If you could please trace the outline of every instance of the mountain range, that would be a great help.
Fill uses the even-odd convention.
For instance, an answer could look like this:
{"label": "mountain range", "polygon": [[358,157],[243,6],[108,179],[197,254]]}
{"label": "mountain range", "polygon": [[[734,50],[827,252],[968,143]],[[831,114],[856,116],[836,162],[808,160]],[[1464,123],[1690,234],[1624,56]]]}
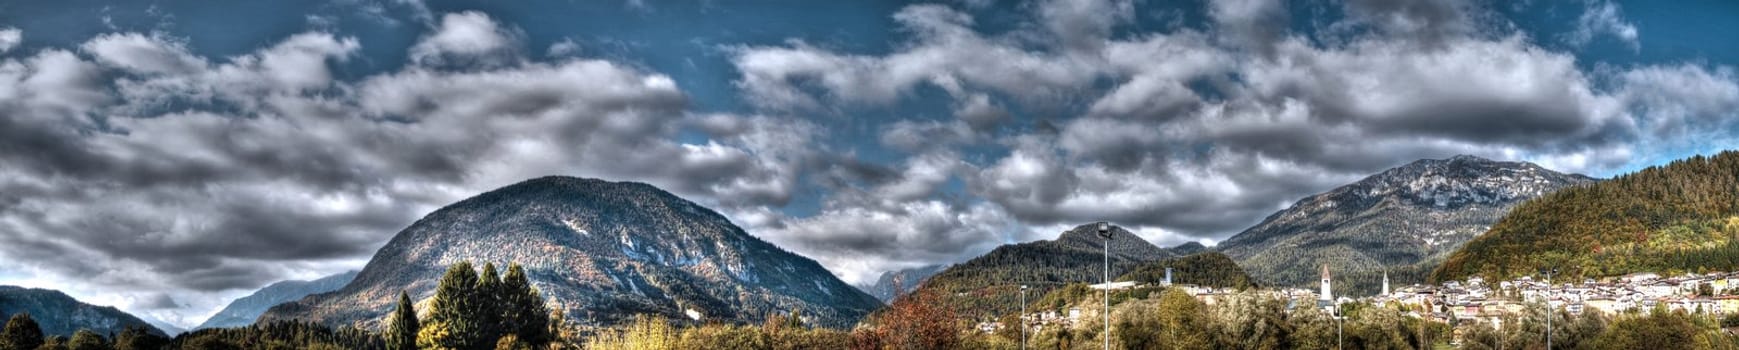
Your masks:
{"label": "mountain range", "polygon": [[946,265],[928,265],[917,267],[885,272],[879,276],[874,283],[859,287],[867,293],[884,302],[890,302],[897,297],[915,289],[932,276],[946,268]]}
{"label": "mountain range", "polygon": [[199,325],[195,329],[243,327],[254,323],[256,319],[270,308],[279,304],[299,300],[309,295],[334,291],[351,282],[357,274],[357,270],[346,272],[309,281],[284,281],[271,284],[249,295],[233,301],[220,311]]}
{"label": "mountain range", "polygon": [[529,278],[554,309],[563,311],[568,321],[591,327],[621,324],[637,314],[659,314],[671,319],[760,323],[768,316],[798,311],[810,325],[847,328],[883,303],[842,281],[819,264],[749,235],[718,213],[650,185],[555,176],[525,181],[481,194],[434,211],[397,234],[383,246],[349,284],[334,292],[318,294],[271,308],[259,320],[297,319],[331,325],[355,325],[370,329],[378,328],[401,290],[422,301],[432,297],[438,279],[448,266],[459,261],[523,264]]}
{"label": "mountain range", "polygon": [[1317,283],[1321,266],[1326,264],[1340,282],[1356,294],[1368,294],[1380,289],[1381,275],[1386,271],[1396,283],[1422,282],[1426,273],[1469,240],[1483,233],[1519,203],[1565,188],[1593,183],[1597,180],[1583,175],[1559,173],[1531,163],[1497,161],[1465,155],[1442,159],[1425,159],[1387,170],[1333,190],[1306,197],[1217,245],[1215,249],[1234,259],[1263,285],[1282,286],[1305,286]]}
{"label": "mountain range", "polygon": [[100,334],[117,334],[128,327],[141,327],[154,334],[166,335],[162,330],[135,316],[109,306],[95,306],[81,302],[59,291],[11,286],[0,286],[0,315],[8,318],[17,313],[28,313],[39,325],[44,334],[54,336],[70,336],[77,330],[88,329]]}

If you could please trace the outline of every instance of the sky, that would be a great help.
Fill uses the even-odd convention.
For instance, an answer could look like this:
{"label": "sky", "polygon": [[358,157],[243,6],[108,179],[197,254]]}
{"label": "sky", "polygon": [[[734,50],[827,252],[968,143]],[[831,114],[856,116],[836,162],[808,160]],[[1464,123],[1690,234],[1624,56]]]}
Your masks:
{"label": "sky", "polygon": [[1130,228],[1159,246],[1223,240],[1301,198],[1416,160],[1465,154],[1537,163],[1554,170],[1604,177],[1734,147],[1739,106],[1739,3],[1727,1],[1205,0],[863,1],[332,1],[3,1],[0,12],[0,284],[58,289],[82,300],[185,326],[196,325],[231,300],[277,280],[314,278],[358,268],[397,231],[436,208],[488,190],[547,174],[650,183],[717,210],[758,237],[818,261],[849,283],[872,281],[882,271],[966,260],[1002,244],[1053,238],[1066,227],[1105,219]]}

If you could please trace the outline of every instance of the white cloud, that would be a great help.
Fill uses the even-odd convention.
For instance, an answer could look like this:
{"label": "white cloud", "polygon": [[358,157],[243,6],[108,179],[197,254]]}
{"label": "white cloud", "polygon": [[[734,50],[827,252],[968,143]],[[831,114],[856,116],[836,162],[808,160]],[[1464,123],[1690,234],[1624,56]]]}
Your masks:
{"label": "white cloud", "polygon": [[443,15],[439,26],[434,33],[424,37],[410,49],[409,55],[412,61],[424,64],[435,65],[462,64],[501,65],[517,59],[521,35],[514,31],[503,28],[494,20],[482,12],[467,11],[459,13],[451,13]]}
{"label": "white cloud", "polygon": [[1639,36],[1637,27],[1624,19],[1620,7],[1616,2],[1600,0],[1588,0],[1584,11],[1579,17],[1576,24],[1576,29],[1568,34],[1567,39],[1569,43],[1575,46],[1585,46],[1600,35],[1610,35],[1615,39],[1629,46],[1634,50],[1639,49]]}
{"label": "white cloud", "polygon": [[20,29],[9,27],[0,28],[0,53],[5,53],[18,46],[22,40],[22,32]]}
{"label": "white cloud", "polygon": [[182,75],[194,73],[205,68],[206,62],[202,59],[194,56],[187,51],[184,44],[147,36],[136,33],[113,33],[99,36],[82,45],[83,50],[95,56],[99,62],[121,68],[134,73],[147,74],[173,74]]}

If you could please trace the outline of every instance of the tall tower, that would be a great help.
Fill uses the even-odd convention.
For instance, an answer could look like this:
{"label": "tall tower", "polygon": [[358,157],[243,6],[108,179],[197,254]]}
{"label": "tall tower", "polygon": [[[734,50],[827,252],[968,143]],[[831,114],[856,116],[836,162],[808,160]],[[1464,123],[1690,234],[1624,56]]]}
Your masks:
{"label": "tall tower", "polygon": [[1382,296],[1387,296],[1391,293],[1389,277],[1386,271],[1383,274]]}
{"label": "tall tower", "polygon": [[1319,300],[1332,301],[1333,299],[1330,284],[1331,286],[1331,277],[1327,265],[1323,263],[1321,271],[1321,282],[1319,296]]}

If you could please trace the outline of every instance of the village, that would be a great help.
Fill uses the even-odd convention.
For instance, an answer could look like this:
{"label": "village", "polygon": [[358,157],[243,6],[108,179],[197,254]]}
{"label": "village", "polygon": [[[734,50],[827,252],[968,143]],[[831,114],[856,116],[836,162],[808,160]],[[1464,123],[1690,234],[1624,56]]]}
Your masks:
{"label": "village", "polygon": [[[1325,265],[1318,291],[1301,288],[1266,289],[1253,292],[1287,300],[1289,309],[1300,307],[1316,307],[1333,314],[1338,306],[1353,303],[1395,306],[1407,311],[1406,315],[1444,323],[1484,322],[1502,330],[1506,319],[1512,320],[1538,311],[1540,305],[1549,305],[1573,316],[1593,311],[1608,315],[1645,312],[1657,307],[1670,311],[1719,316],[1739,313],[1739,272],[1688,273],[1680,276],[1664,277],[1655,273],[1637,273],[1616,277],[1575,281],[1549,281],[1528,276],[1506,281],[1490,282],[1478,277],[1435,285],[1416,284],[1392,289],[1385,275],[1382,290],[1378,295],[1356,298],[1334,296],[1332,276]],[[1127,281],[1089,285],[1095,291],[1123,291],[1156,286],[1181,289],[1206,305],[1214,305],[1227,296],[1250,291],[1172,283],[1169,269],[1165,280],[1150,284]],[[1098,317],[1099,308],[1089,307],[1085,310],[1078,306],[1060,310],[1040,310],[1024,315],[1020,318],[1035,331],[1050,326],[1069,327],[1088,318]],[[978,322],[977,329],[988,333],[1002,328],[1000,321]]]}

